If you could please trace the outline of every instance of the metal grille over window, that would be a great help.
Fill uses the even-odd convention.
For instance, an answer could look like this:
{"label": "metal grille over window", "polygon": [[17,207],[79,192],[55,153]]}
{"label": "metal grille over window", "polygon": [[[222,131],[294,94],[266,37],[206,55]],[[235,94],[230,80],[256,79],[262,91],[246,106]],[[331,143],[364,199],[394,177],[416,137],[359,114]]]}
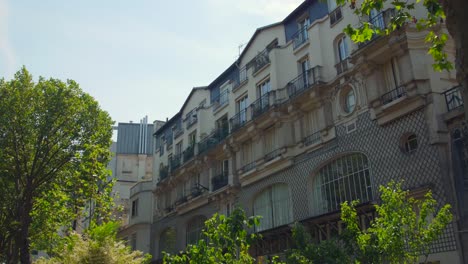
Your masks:
{"label": "metal grille over window", "polygon": [[372,193],[370,175],[368,161],[366,156],[360,153],[356,153],[342,157],[324,166],[313,179],[310,201],[312,217],[330,212],[339,210],[342,202],[347,201],[359,200],[362,203],[372,200]]}

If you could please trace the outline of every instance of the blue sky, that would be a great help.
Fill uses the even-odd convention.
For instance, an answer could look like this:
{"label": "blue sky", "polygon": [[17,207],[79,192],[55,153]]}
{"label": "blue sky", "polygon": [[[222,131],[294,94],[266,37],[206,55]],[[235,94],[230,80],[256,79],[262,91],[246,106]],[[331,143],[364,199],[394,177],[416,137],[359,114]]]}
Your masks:
{"label": "blue sky", "polygon": [[67,79],[73,79],[100,102],[102,108],[109,112],[116,122],[138,121],[146,114],[151,122],[156,119],[162,120],[176,114],[192,87],[207,85],[234,61],[239,53],[238,46],[247,42],[256,28],[279,21],[300,4],[301,0],[189,0],[171,1],[149,0],[84,0],[74,1],[52,0],[0,0],[0,76],[10,80],[14,74],[23,64],[36,78],[40,76]]}

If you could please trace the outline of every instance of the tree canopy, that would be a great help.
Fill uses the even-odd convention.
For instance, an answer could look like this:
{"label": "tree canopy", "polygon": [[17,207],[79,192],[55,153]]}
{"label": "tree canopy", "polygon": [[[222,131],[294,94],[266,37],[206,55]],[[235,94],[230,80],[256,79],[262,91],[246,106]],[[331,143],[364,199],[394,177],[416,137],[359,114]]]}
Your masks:
{"label": "tree canopy", "polygon": [[113,122],[107,112],[103,111],[93,97],[83,92],[75,81],[69,80],[47,79],[40,77],[36,83],[29,72],[23,67],[10,81],[0,80],[0,190],[0,261],[30,263],[30,243],[37,249],[46,249],[56,241],[58,229],[66,230],[79,215],[89,200],[97,204],[95,218],[105,218],[111,204],[110,193],[111,184],[108,178],[109,173],[106,167],[111,157],[110,148]]}

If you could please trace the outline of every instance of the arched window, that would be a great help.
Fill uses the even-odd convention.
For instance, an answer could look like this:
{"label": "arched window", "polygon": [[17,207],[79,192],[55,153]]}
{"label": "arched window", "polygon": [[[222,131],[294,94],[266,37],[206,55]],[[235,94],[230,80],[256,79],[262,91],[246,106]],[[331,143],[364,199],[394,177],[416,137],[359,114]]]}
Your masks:
{"label": "arched window", "polygon": [[176,229],[172,227],[169,227],[164,230],[161,234],[159,240],[160,257],[162,257],[162,251],[173,254],[176,253]]}
{"label": "arched window", "polygon": [[347,201],[359,200],[362,203],[372,200],[372,193],[370,175],[368,161],[366,156],[360,153],[356,153],[347,155],[333,161],[322,167],[312,181],[312,187],[310,199],[310,204],[311,212],[313,216],[319,215],[330,212],[339,210],[342,202]]}
{"label": "arched window", "polygon": [[207,220],[205,216],[196,216],[189,221],[187,225],[186,238],[187,245],[192,244],[197,244],[198,242],[202,237],[202,231],[204,227],[205,221]]}
{"label": "arched window", "polygon": [[257,195],[254,201],[254,215],[261,216],[260,223],[258,227],[257,225],[256,231],[260,231],[268,229],[282,225],[290,223],[292,220],[291,214],[292,215],[288,186],[285,184],[276,184],[269,187],[264,190]]}

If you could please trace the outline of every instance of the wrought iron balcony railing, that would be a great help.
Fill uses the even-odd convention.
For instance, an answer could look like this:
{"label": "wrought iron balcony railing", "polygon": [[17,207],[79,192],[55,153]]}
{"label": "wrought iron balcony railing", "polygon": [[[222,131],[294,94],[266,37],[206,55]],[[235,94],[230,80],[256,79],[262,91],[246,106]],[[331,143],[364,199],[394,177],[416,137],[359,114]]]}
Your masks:
{"label": "wrought iron balcony railing", "polygon": [[187,162],[194,157],[195,151],[195,150],[194,146],[189,146],[185,151],[184,149],[183,156],[183,161],[184,163]]}
{"label": "wrought iron balcony railing", "polygon": [[304,27],[300,28],[297,32],[292,35],[293,43],[293,49],[296,49],[303,44],[308,40],[308,37],[307,26],[302,26]]}
{"label": "wrought iron balcony railing", "polygon": [[330,23],[331,27],[332,26],[339,21],[342,17],[342,15],[341,6],[339,6],[334,9],[334,10],[329,13]]}
{"label": "wrought iron balcony railing", "polygon": [[406,91],[404,86],[400,86],[386,93],[381,96],[381,104],[383,105],[388,104],[406,95]]}
{"label": "wrought iron balcony railing", "polygon": [[252,110],[252,115],[251,113],[252,118],[255,118],[267,111],[273,106],[274,102],[274,93],[272,92],[268,92],[252,103],[250,106]]}
{"label": "wrought iron balcony railing", "polygon": [[445,99],[448,111],[451,111],[457,108],[462,107],[463,107],[463,102],[462,95],[460,90],[461,86],[456,86],[444,92]]}
{"label": "wrought iron balcony railing", "polygon": [[251,162],[241,167],[242,172],[244,173],[254,169],[256,166],[256,162],[254,161],[255,162]]}
{"label": "wrought iron balcony railing", "polygon": [[[369,18],[368,22],[370,26],[376,29],[382,30],[387,29],[391,21],[395,14],[395,9],[391,8],[381,12],[374,16]],[[380,36],[377,34],[373,34],[370,40],[368,40],[364,42],[359,43],[358,46],[360,48],[365,46]]]}
{"label": "wrought iron balcony railing", "polygon": [[261,52],[250,62],[253,66],[254,69],[254,73],[261,69],[270,62],[268,51],[266,48],[265,50]]}
{"label": "wrought iron balcony railing", "polygon": [[339,75],[345,72],[349,69],[349,60],[350,59],[346,58],[335,65],[336,71],[337,71],[337,75]]}
{"label": "wrought iron balcony railing", "polygon": [[289,98],[292,98],[298,95],[304,91],[312,87],[320,82],[321,78],[321,66],[314,66],[316,67],[312,68],[301,74],[294,79],[289,82],[286,87],[287,89],[287,93]]}
{"label": "wrought iron balcony railing", "polygon": [[244,109],[240,111],[230,119],[231,131],[231,133],[237,130],[243,126],[250,120],[247,109]]}
{"label": "wrought iron balcony railing", "polygon": [[198,183],[196,183],[191,189],[190,196],[191,194],[191,199],[195,198],[199,196],[209,189]]}
{"label": "wrought iron balcony railing", "polygon": [[169,163],[171,171],[172,172],[177,169],[181,166],[181,154],[176,154],[178,155],[174,155],[169,161]]}
{"label": "wrought iron balcony railing", "polygon": [[215,191],[227,185],[228,183],[228,173],[226,172],[224,172],[212,178],[212,191]]}
{"label": "wrought iron balcony railing", "polygon": [[169,174],[169,168],[168,166],[164,166],[160,168],[159,173],[160,181],[164,180],[164,179],[168,178]]}
{"label": "wrought iron balcony railing", "polygon": [[225,89],[227,90],[222,91],[219,95],[214,98],[213,99],[212,103],[213,107],[213,111],[215,111],[221,107],[227,105],[229,102],[229,90]]}
{"label": "wrought iron balcony railing", "polygon": [[264,161],[267,162],[272,160],[281,155],[283,148],[279,148],[277,149],[272,151],[268,153],[264,156]]}
{"label": "wrought iron balcony railing", "polygon": [[321,139],[321,136],[320,131],[318,131],[306,136],[303,140],[303,144],[306,146],[313,145],[311,144],[319,143]]}
{"label": "wrought iron balcony railing", "polygon": [[173,130],[174,138],[177,138],[182,135],[184,131],[182,127],[178,127]]}
{"label": "wrought iron balcony railing", "polygon": [[223,140],[229,135],[229,130],[227,125],[215,129],[211,134],[210,134],[201,140],[198,144],[198,154],[200,154],[207,151],[218,144]]}

